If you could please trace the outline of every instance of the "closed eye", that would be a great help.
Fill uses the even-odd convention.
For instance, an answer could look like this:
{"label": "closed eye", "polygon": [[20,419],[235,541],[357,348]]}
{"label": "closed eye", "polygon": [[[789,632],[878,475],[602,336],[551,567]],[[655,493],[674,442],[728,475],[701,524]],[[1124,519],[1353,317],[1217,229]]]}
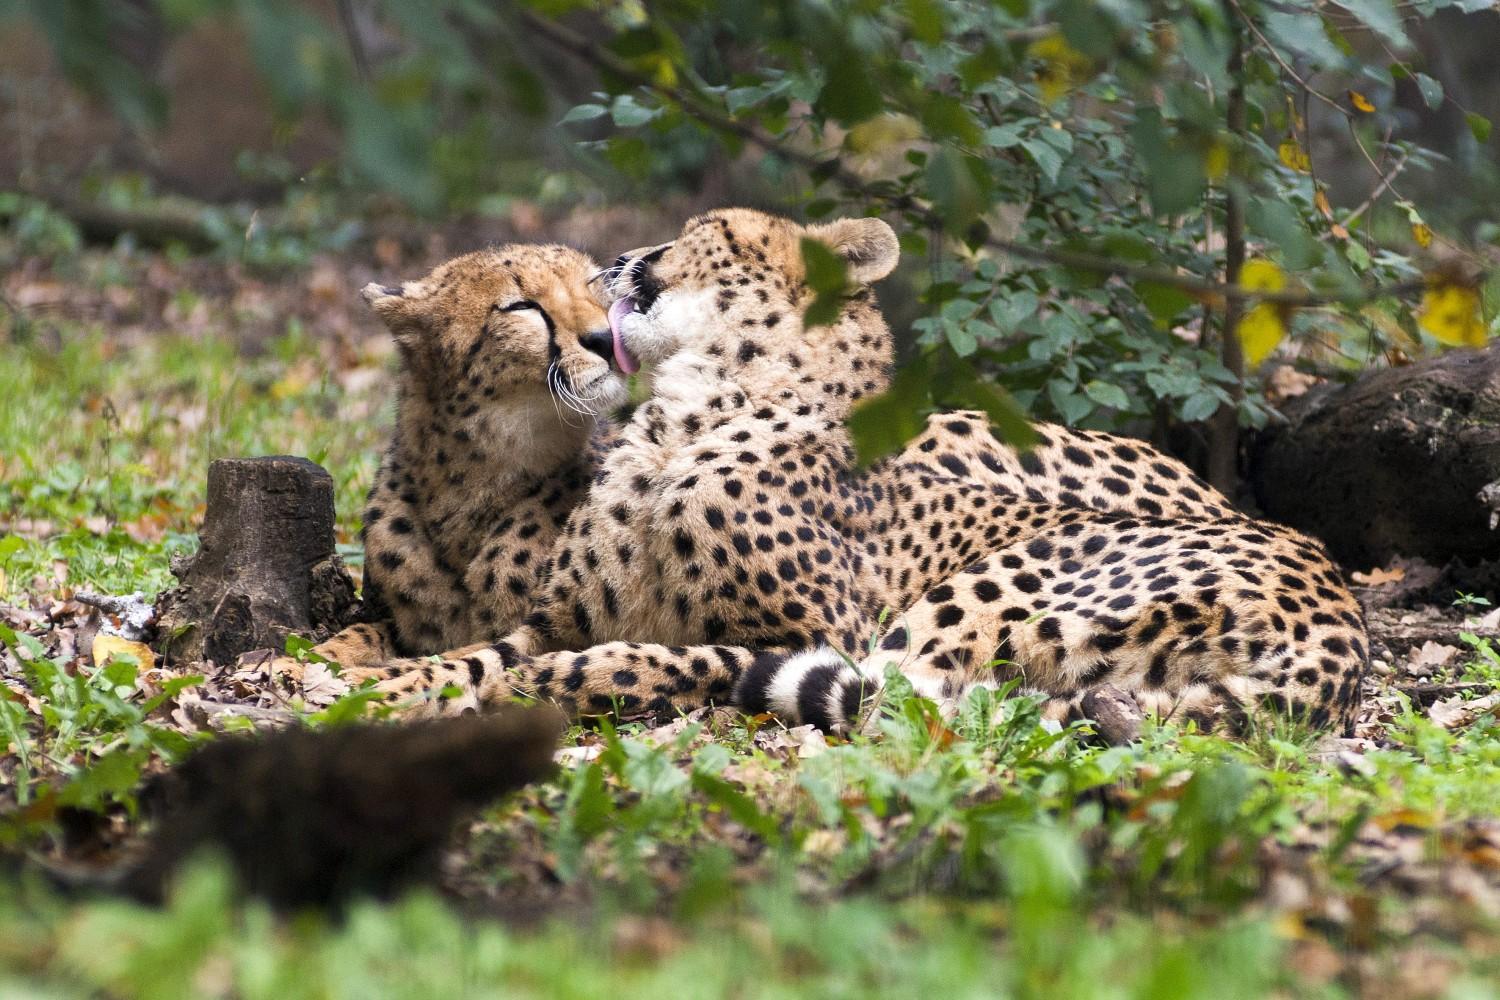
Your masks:
{"label": "closed eye", "polygon": [[521,299],[504,306],[495,305],[490,308],[503,312],[515,312],[533,310],[539,314],[547,328],[549,335],[554,332],[554,323],[547,311],[536,301],[528,299]]}

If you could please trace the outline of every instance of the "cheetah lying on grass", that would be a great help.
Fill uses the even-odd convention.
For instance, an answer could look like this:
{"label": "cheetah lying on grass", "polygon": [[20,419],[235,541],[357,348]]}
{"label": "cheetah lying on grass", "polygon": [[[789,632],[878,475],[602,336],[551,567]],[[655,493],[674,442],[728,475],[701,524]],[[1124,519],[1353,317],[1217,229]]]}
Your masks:
{"label": "cheetah lying on grass", "polygon": [[[451,712],[521,693],[555,701],[573,713],[689,709],[716,699],[836,730],[847,726],[892,663],[923,693],[950,707],[971,688],[1017,677],[1064,713],[1092,686],[1108,683],[1127,690],[1149,711],[1239,731],[1264,708],[1324,726],[1350,723],[1367,655],[1360,611],[1320,546],[1287,528],[1246,519],[1177,463],[1132,440],[1043,426],[1043,447],[1023,458],[994,443],[975,414],[938,418],[905,454],[861,477],[852,472],[844,421],[855,402],[886,387],[891,340],[867,285],[890,273],[899,251],[890,227],[869,218],[808,227],[756,212],[729,209],[692,219],[676,241],[621,261],[610,314],[614,355],[621,368],[650,365],[653,396],[635,411],[555,542],[543,582],[520,628],[487,647],[435,663],[407,661],[352,673],[378,677],[388,700],[436,690],[411,712]],[[805,329],[800,318],[808,299],[799,247],[804,236],[825,242],[844,258],[856,287],[832,325]],[[903,608],[872,653],[865,647],[886,608]]]}

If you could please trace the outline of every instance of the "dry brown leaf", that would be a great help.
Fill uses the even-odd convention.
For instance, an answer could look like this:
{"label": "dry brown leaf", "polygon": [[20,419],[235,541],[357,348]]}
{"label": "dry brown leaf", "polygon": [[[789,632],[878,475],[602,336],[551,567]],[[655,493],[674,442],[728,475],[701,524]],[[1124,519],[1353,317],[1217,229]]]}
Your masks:
{"label": "dry brown leaf", "polygon": [[311,706],[324,707],[336,701],[350,690],[350,684],[337,676],[324,663],[310,662],[304,667],[302,681],[302,694],[304,702]]}
{"label": "dry brown leaf", "polygon": [[1410,667],[1431,668],[1439,668],[1447,665],[1461,652],[1457,647],[1428,640],[1411,656],[1409,663]]}
{"label": "dry brown leaf", "polygon": [[1461,697],[1455,697],[1435,702],[1428,710],[1429,718],[1436,724],[1448,730],[1465,728],[1500,705],[1500,691],[1474,700],[1466,700]]}
{"label": "dry brown leaf", "polygon": [[1300,372],[1290,365],[1279,365],[1272,370],[1266,378],[1266,395],[1271,402],[1279,402],[1301,396],[1318,383],[1318,377]]}
{"label": "dry brown leaf", "polygon": [[1375,568],[1367,572],[1354,572],[1350,575],[1354,582],[1367,586],[1377,586],[1399,582],[1405,578],[1406,572],[1404,568],[1398,566],[1387,569]]}

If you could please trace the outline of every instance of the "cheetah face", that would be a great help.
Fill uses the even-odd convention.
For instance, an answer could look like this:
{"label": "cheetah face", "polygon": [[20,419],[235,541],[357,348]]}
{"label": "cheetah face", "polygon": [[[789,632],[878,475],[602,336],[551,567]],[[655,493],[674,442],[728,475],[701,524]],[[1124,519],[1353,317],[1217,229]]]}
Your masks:
{"label": "cheetah face", "polygon": [[616,363],[629,373],[642,364],[656,365],[684,351],[734,365],[767,355],[792,360],[803,347],[836,347],[847,334],[847,314],[837,323],[805,330],[801,314],[812,298],[806,283],[800,242],[807,237],[823,242],[846,260],[848,275],[855,287],[877,281],[893,270],[900,251],[891,227],[876,219],[849,219],[810,227],[754,210],[730,209],[708,213],[690,220],[674,242],[621,254],[609,272],[608,289],[613,298],[608,315]]}
{"label": "cheetah face", "polygon": [[469,409],[512,404],[528,396],[553,402],[590,417],[609,412],[624,403],[628,392],[624,377],[610,362],[614,354],[606,314],[589,281],[598,269],[586,255],[560,246],[509,245],[471,253],[444,263],[424,278],[392,287],[373,283],[361,290],[364,298],[387,324],[402,351],[407,370],[426,390],[432,400]]}

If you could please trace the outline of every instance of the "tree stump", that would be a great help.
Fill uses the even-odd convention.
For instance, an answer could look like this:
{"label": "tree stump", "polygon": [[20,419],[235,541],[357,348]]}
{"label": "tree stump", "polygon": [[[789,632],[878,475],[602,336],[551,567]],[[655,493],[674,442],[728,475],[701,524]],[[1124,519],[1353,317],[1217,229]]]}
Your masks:
{"label": "tree stump", "polygon": [[1356,567],[1382,566],[1398,555],[1419,557],[1439,566],[1456,559],[1468,563],[1500,559],[1500,405],[1500,349],[1455,351],[1409,366],[1372,372],[1347,386],[1318,388],[1286,406],[1289,423],[1263,432],[1251,450],[1251,480],[1258,503],[1267,516],[1320,537],[1339,560]]}
{"label": "tree stump", "polygon": [[359,608],[351,578],[334,550],[333,480],[325,470],[307,459],[288,456],[218,459],[209,468],[207,504],[198,553],[174,563],[172,570],[181,583],[158,597],[158,645],[162,653],[180,661],[210,660],[219,664],[232,664],[240,654],[255,649],[282,649],[289,632],[319,638],[359,619]]}

